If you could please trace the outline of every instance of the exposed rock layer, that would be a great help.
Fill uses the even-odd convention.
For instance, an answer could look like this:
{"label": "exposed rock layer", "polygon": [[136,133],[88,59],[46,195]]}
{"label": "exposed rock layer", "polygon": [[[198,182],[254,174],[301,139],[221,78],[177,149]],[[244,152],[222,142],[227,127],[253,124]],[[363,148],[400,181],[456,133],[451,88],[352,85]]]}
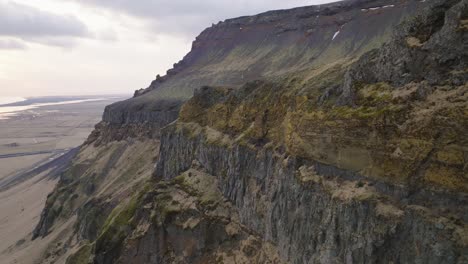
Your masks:
{"label": "exposed rock layer", "polygon": [[173,100],[185,100],[191,97],[195,89],[205,85],[237,87],[253,80],[275,77],[308,69],[318,69],[328,64],[344,58],[356,57],[378,46],[390,39],[392,28],[405,18],[428,4],[424,1],[380,0],[368,0],[364,1],[347,1],[317,6],[303,7],[294,9],[268,12],[259,15],[226,20],[203,31],[193,43],[192,50],[163,77],[157,77],[148,88],[136,92],[134,98],[108,106],[104,118],[106,122],[141,120],[146,117],[153,117],[154,108]]}
{"label": "exposed rock layer", "polygon": [[466,226],[439,215],[433,215],[430,209],[417,205],[413,205],[411,200],[404,205],[380,193],[377,188],[364,182],[348,181],[338,176],[341,172],[330,167],[315,167],[302,161],[276,153],[268,149],[255,150],[235,144],[228,146],[221,145],[207,132],[193,133],[194,129],[193,125],[178,124],[167,128],[163,134],[161,152],[164,153],[159,160],[156,176],[167,180],[173,178],[192,166],[193,161],[217,178],[219,188],[225,197],[231,201],[239,211],[241,223],[260,234],[265,241],[271,241],[276,244],[282,258],[293,263],[461,263],[468,261],[467,245],[463,241],[466,234]]}
{"label": "exposed rock layer", "polygon": [[468,61],[468,39],[464,24],[468,16],[468,3],[464,1],[438,1],[430,8],[421,10],[418,14],[402,23],[396,29],[393,38],[381,48],[368,53],[364,56],[348,71],[344,86],[346,98],[341,98],[350,103],[354,94],[353,83],[367,83],[386,82],[396,86],[401,86],[413,82],[427,81],[431,85],[462,85],[468,81],[467,65]]}
{"label": "exposed rock layer", "polygon": [[[157,78],[149,88],[137,91],[134,98],[107,107],[103,118],[49,199],[35,233],[36,237],[45,236],[62,222],[76,216],[74,254],[68,258],[68,263],[127,263],[135,259],[141,263],[425,263],[468,263],[467,141],[468,121],[467,111],[466,0],[418,1],[369,0],[365,1],[347,1],[328,5],[269,12],[256,16],[227,20],[204,31],[193,44],[192,51],[165,76]],[[415,13],[419,15],[403,22],[392,35],[391,28],[405,18]],[[182,105],[195,89],[194,96]],[[152,173],[154,177],[143,185]]]}
{"label": "exposed rock layer", "polygon": [[96,255],[93,259],[95,263],[205,263],[282,263],[275,247],[271,244],[263,241],[258,235],[239,223],[235,207],[222,197],[216,186],[216,178],[196,169],[191,169],[170,182],[150,183],[145,190],[137,198],[118,213],[96,242]]}

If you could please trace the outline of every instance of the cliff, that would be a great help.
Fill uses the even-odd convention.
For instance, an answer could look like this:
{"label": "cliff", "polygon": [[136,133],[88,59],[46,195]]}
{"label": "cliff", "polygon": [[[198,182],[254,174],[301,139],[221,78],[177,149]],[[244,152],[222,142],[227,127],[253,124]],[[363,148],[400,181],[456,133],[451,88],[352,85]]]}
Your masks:
{"label": "cliff", "polygon": [[47,237],[66,221],[74,221],[74,227],[62,248],[70,263],[259,263],[468,263],[468,164],[467,48],[468,0],[398,1],[346,1],[325,5],[269,12],[255,16],[227,20],[205,30],[195,41],[191,52],[165,76],[159,77],[147,89],[136,92],[134,98],[108,106],[103,118],[49,198],[35,234],[36,238]]}
{"label": "cliff", "polygon": [[266,78],[271,78],[308,69],[319,69],[331,63],[335,63],[341,60],[354,58],[367,51],[379,46],[390,38],[393,27],[406,17],[427,4],[423,1],[381,0],[372,0],[368,1],[346,1],[317,6],[304,7],[288,10],[272,11],[254,16],[226,20],[204,30],[193,43],[191,51],[164,76],[156,78],[147,89],[136,91],[134,98],[107,106],[103,120],[110,123],[140,121],[146,117],[150,117],[149,121],[153,120],[154,112],[161,112],[161,106],[168,101],[184,101],[191,97],[195,89],[205,85],[238,87],[249,81]]}

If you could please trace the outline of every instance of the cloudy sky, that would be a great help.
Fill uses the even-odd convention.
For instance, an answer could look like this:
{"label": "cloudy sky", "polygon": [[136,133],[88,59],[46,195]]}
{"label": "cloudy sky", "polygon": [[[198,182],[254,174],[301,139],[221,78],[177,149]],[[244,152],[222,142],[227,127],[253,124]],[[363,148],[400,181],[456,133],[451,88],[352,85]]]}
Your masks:
{"label": "cloudy sky", "polygon": [[269,10],[324,3],[332,0],[139,0],[0,0],[0,96],[84,95],[93,94],[130,94],[137,89],[147,87],[157,74],[162,74],[189,51],[193,39],[205,28],[216,22],[228,18],[259,13]]}

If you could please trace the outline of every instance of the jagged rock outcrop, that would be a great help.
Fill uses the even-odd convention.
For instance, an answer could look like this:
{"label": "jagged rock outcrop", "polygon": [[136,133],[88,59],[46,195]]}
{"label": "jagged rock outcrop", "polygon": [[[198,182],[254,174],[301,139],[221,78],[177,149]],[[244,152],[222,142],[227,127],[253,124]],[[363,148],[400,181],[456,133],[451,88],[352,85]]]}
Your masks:
{"label": "jagged rock outcrop", "polygon": [[132,109],[127,109],[127,111],[113,111],[114,105],[118,105],[120,103],[117,103],[107,106],[104,112],[103,117],[103,121],[112,124],[141,124],[147,122],[151,123],[153,125],[158,125],[161,127],[173,121],[177,118],[178,111],[182,102],[178,100],[159,100],[151,104],[141,105],[141,107],[135,111],[132,111]]}
{"label": "jagged rock outcrop", "polygon": [[182,101],[178,100],[158,100],[155,102],[142,105],[136,109],[122,109],[115,106],[120,103],[113,104],[106,107],[103,114],[102,122],[96,125],[95,129],[91,134],[85,143],[86,145],[93,143],[97,145],[114,141],[119,141],[128,138],[144,138],[157,139],[161,128],[177,119]]}
{"label": "jagged rock outcrop", "polygon": [[440,1],[429,8],[423,9],[415,16],[398,26],[391,41],[379,49],[365,55],[348,71],[344,85],[344,93],[343,102],[352,103],[352,97],[355,91],[353,85],[357,83],[369,83],[386,82],[396,86],[402,86],[411,82],[427,81],[431,85],[462,85],[468,81],[468,75],[466,71],[468,60],[468,37],[466,31],[466,24],[468,20],[468,1]]}
{"label": "jagged rock outcrop", "polygon": [[236,209],[229,201],[225,199],[217,189],[216,178],[196,169],[191,169],[171,181],[166,182],[152,183],[130,203],[119,211],[110,221],[97,241],[96,240],[94,263],[191,263],[283,263],[273,245],[262,240],[258,235],[239,223]]}
{"label": "jagged rock outcrop", "polygon": [[276,245],[283,260],[296,263],[462,263],[468,260],[468,254],[466,240],[466,225],[442,215],[434,214],[431,209],[415,204],[410,200],[403,203],[388,196],[381,190],[382,186],[364,178],[359,178],[335,167],[303,160],[277,152],[269,148],[253,148],[234,143],[228,136],[193,124],[178,123],[166,128],[162,137],[161,158],[159,159],[156,176],[166,180],[171,179],[190,168],[194,160],[210,174],[216,176],[218,187],[226,198],[238,208],[240,222],[261,235],[264,241],[270,241]]}
{"label": "jagged rock outcrop", "polygon": [[[98,146],[103,144],[110,143],[116,141],[121,141],[129,139],[159,139],[160,133],[160,129],[163,127],[161,123],[153,123],[147,122],[141,123],[119,124],[114,124],[103,121],[94,126],[95,128],[88,137],[84,144],[85,145],[91,145]],[[174,121],[177,115],[176,113],[174,119],[167,120],[166,125],[172,121]]]}

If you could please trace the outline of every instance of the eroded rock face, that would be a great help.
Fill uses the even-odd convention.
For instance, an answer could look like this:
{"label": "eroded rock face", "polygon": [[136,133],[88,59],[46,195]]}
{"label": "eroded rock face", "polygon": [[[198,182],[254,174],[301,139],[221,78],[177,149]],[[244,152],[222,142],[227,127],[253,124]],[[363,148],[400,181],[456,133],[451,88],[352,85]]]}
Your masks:
{"label": "eroded rock face", "polygon": [[[68,173],[63,175],[57,188],[50,196],[34,236],[45,236],[61,221],[77,216],[75,235],[79,249],[68,259],[68,263],[461,263],[468,262],[468,183],[467,172],[468,134],[466,67],[466,0],[430,1],[369,0],[341,2],[327,5],[269,12],[256,16],[227,20],[204,31],[194,43],[192,51],[165,76],[159,76],[148,89],[137,91],[132,99],[109,106],[101,123],[91,135]],[[400,25],[392,36],[389,29],[414,13],[419,14]]]}
{"label": "eroded rock face", "polygon": [[352,66],[347,75],[344,84],[344,95],[341,102],[353,103],[352,98],[355,92],[354,86],[358,83],[369,83],[386,82],[396,86],[401,86],[413,82],[427,81],[431,85],[460,85],[468,82],[468,75],[466,71],[468,58],[468,35],[465,27],[468,10],[468,1],[437,1],[429,7],[421,10],[418,14],[398,26],[391,41],[379,49],[362,56],[356,64]]}
{"label": "eroded rock face", "polygon": [[[432,57],[451,48],[448,44],[433,51],[426,51],[423,61],[415,60],[412,68],[425,67],[431,68],[439,81],[435,83],[411,73],[411,82],[405,81],[401,84],[393,80],[408,62],[391,66],[392,61],[410,60],[421,51],[415,51],[407,56],[390,52],[394,50],[410,51],[408,46],[399,49],[397,45],[401,44],[401,36],[409,36],[397,28],[395,38],[389,44],[365,54],[355,63],[331,65],[318,71],[307,71],[272,80],[251,82],[236,90],[218,88],[201,88],[181,109],[179,120],[183,122],[196,122],[255,145],[271,144],[276,148],[282,148],[292,155],[327,164],[396,186],[403,186],[412,195],[425,189],[442,190],[445,196],[468,191],[468,184],[466,180],[467,169],[465,155],[468,144],[465,136],[468,126],[468,120],[465,113],[468,87],[465,82],[459,83],[456,78],[466,76],[466,57],[464,52],[454,49],[452,56],[457,58],[445,67]],[[466,1],[434,1],[432,7],[424,11],[420,16],[434,19],[420,19],[419,15],[402,25],[411,24],[414,31],[426,32],[435,18],[447,17],[447,26],[440,25],[442,32],[449,31],[449,38],[458,40],[457,45],[463,46],[467,31],[461,29]],[[378,73],[382,68],[393,72],[390,79]],[[431,32],[434,39],[441,32]],[[343,98],[350,103],[342,105]],[[340,86],[350,88],[340,90]],[[442,30],[446,27],[453,29]]]}
{"label": "eroded rock face", "polygon": [[175,100],[166,101],[164,100],[159,100],[153,104],[149,104],[145,107],[139,108],[138,110],[132,109],[122,110],[124,109],[115,109],[115,105],[110,105],[105,108],[102,121],[96,125],[94,129],[84,144],[86,145],[93,144],[97,146],[115,141],[121,141],[127,139],[136,139],[140,138],[149,139],[158,139],[161,128],[177,119],[182,102]]}
{"label": "eroded rock face", "polygon": [[154,160],[157,155],[159,144],[157,140],[146,139],[140,140],[132,139],[119,142],[115,141],[96,146],[92,144],[83,146],[72,162],[71,166],[60,176],[59,182],[54,190],[48,197],[40,219],[33,233],[33,239],[47,236],[53,229],[57,228],[67,220],[77,217],[74,229],[79,240],[95,240],[100,233],[103,225],[109,214],[116,205],[123,201],[132,193],[139,189],[140,185],[151,176]]}
{"label": "eroded rock face", "polygon": [[283,260],[295,263],[453,263],[467,261],[467,250],[462,238],[466,235],[466,225],[433,213],[430,208],[415,204],[410,200],[403,203],[393,200],[382,192],[379,187],[364,179],[352,181],[335,175],[340,175],[340,171],[326,166],[322,167],[280,154],[270,149],[254,149],[225,141],[220,137],[213,138],[211,133],[200,128],[195,134],[193,124],[175,124],[165,129],[162,137],[161,154],[155,176],[168,181],[189,168],[194,161],[217,178],[219,188],[225,197],[233,203],[238,210],[241,223],[260,234],[263,240],[276,244]]}
{"label": "eroded rock face", "polygon": [[161,127],[175,120],[177,116],[180,106],[182,102],[177,100],[158,100],[156,102],[142,106],[138,109],[120,109],[120,111],[116,111],[114,107],[120,103],[113,104],[106,107],[103,116],[103,121],[112,124],[141,124],[147,122],[151,123],[154,125],[158,125]]}
{"label": "eroded rock face", "polygon": [[147,123],[149,122],[141,123],[119,124],[114,124],[102,121],[95,126],[95,128],[88,137],[84,144],[85,145],[91,145],[98,146],[103,144],[110,143],[116,141],[121,141],[129,139],[153,139],[157,140],[160,135],[160,130],[162,127],[162,123]]}
{"label": "eroded rock face", "polygon": [[283,263],[280,258],[275,247],[271,244],[262,240],[258,235],[239,223],[237,211],[221,194],[217,189],[216,178],[197,169],[193,168],[170,181],[149,184],[143,192],[118,213],[114,217],[96,242],[95,250],[94,263],[266,263]]}

